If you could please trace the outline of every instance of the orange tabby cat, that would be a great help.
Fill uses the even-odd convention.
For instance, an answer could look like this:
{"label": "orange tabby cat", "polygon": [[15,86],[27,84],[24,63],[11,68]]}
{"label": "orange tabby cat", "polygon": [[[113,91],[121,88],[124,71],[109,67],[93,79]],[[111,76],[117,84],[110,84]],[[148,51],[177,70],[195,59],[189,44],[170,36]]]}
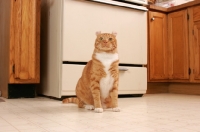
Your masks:
{"label": "orange tabby cat", "polygon": [[118,84],[119,74],[118,67],[119,59],[118,55],[117,46],[116,33],[113,32],[112,34],[106,33],[96,32],[97,37],[95,43],[95,48],[92,56],[92,60],[89,61],[85,67],[83,71],[82,75],[77,84],[76,88],[76,92],[77,98],[68,98],[63,100],[63,103],[68,103],[72,102],[77,103],[80,108],[81,108],[85,107],[86,109],[93,110],[94,108],[94,111],[99,113],[103,112],[103,108],[112,108],[114,112],[119,112],[120,110],[118,107]]}

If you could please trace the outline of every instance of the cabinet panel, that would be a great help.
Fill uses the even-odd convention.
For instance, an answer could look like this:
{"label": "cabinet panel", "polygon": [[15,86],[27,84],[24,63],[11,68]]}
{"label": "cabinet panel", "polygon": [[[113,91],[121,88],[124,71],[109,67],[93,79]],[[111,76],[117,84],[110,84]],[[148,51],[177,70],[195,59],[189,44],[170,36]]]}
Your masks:
{"label": "cabinet panel", "polygon": [[[36,19],[34,14],[36,14],[36,2],[35,0],[31,0],[27,1],[28,0],[23,0],[22,3],[22,25],[21,30],[22,28],[22,34],[21,45],[20,45],[17,47],[16,48],[18,55],[15,56],[19,56],[19,60],[17,57],[16,61],[16,65],[17,71],[16,69],[16,74],[18,73],[20,79],[31,79],[35,78],[36,60],[36,38]],[[17,63],[18,61],[18,65]]]}
{"label": "cabinet panel", "polygon": [[188,8],[189,16],[190,14],[189,27],[189,36],[190,52],[190,58],[191,70],[192,68],[191,73],[192,73],[190,77],[190,81],[195,83],[199,83],[200,81],[200,6],[196,6]]}
{"label": "cabinet panel", "polygon": [[200,19],[199,21],[194,23],[194,34],[193,38],[194,42],[193,40],[194,46],[194,51],[195,49],[194,54],[194,58],[195,56],[194,61],[194,79],[196,80],[200,80]]}
{"label": "cabinet panel", "polygon": [[12,2],[12,6],[11,11],[12,9],[11,18],[11,27],[13,31],[11,31],[10,38],[10,70],[10,78],[9,82],[12,83],[35,83],[39,82],[39,62],[40,64],[39,56],[40,56],[39,52],[40,24],[40,0],[13,0]]}
{"label": "cabinet panel", "polygon": [[167,48],[168,50],[167,43],[167,15],[163,13],[153,12],[149,11],[149,21],[148,19],[149,27],[149,64],[148,68],[149,72],[149,80],[159,80],[168,79],[168,74],[167,55]]}
{"label": "cabinet panel", "polygon": [[193,69],[194,73],[192,82],[193,81],[196,82],[200,82],[200,6],[196,6],[189,9],[189,10],[192,17],[191,22],[191,26],[192,32],[193,32],[191,37],[192,39],[191,44],[192,42],[193,49],[192,47],[193,53],[193,63],[194,71]]}
{"label": "cabinet panel", "polygon": [[168,16],[168,31],[169,43],[168,41],[169,47],[169,60],[168,58],[169,66],[169,78],[172,79],[176,80],[181,79],[188,79],[189,81],[189,76],[188,72],[189,68],[189,61],[188,34],[187,12],[187,10],[183,10],[178,12],[170,13]]}
{"label": "cabinet panel", "polygon": [[200,6],[195,6],[197,7],[193,7],[193,18],[194,16],[193,20],[196,21],[200,21]]}

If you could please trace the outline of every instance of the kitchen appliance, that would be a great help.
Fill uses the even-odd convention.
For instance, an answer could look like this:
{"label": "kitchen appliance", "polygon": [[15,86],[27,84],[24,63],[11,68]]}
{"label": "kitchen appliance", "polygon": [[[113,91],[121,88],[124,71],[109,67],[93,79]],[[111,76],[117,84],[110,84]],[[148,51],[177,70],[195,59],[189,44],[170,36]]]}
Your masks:
{"label": "kitchen appliance", "polygon": [[[85,65],[91,58],[93,52],[96,35],[95,34],[96,31],[107,32],[117,31],[118,48],[120,61],[119,69],[120,71],[119,84],[119,94],[142,94],[146,93],[147,85],[147,70],[145,66],[147,63],[147,11],[146,7],[139,6],[143,8],[141,9],[137,8],[133,8],[133,6],[138,6],[130,3],[125,3],[117,1],[106,0],[112,2],[112,4],[108,3],[105,3],[105,0],[94,0],[87,1],[79,0],[42,0],[42,22],[41,51],[43,51],[42,55],[41,83],[39,93],[47,96],[51,96],[59,98],[63,96],[71,96],[75,95],[76,84],[82,73],[82,71]],[[116,5],[121,3],[124,6]],[[113,5],[114,1],[115,5]]]}

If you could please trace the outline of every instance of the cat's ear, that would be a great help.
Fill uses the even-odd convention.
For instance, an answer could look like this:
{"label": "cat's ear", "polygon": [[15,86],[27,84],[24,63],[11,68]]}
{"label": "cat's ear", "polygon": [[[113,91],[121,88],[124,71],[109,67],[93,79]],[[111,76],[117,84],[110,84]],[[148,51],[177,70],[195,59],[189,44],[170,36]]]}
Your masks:
{"label": "cat's ear", "polygon": [[117,34],[117,32],[113,31],[112,33],[115,37]]}
{"label": "cat's ear", "polygon": [[101,31],[97,31],[96,33],[97,37],[100,33],[101,35]]}

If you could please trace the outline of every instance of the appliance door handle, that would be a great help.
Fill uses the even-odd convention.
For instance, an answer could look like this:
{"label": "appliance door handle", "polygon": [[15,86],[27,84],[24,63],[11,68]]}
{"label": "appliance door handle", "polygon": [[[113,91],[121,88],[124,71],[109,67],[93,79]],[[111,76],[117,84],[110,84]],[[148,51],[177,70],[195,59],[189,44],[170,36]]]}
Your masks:
{"label": "appliance door handle", "polygon": [[119,71],[128,71],[128,68],[124,67],[119,67]]}
{"label": "appliance door handle", "polygon": [[138,6],[133,4],[129,4],[121,2],[110,0],[88,0],[90,1],[102,3],[107,4],[118,6],[130,8],[143,11],[148,11],[148,9],[146,7],[142,6]]}

